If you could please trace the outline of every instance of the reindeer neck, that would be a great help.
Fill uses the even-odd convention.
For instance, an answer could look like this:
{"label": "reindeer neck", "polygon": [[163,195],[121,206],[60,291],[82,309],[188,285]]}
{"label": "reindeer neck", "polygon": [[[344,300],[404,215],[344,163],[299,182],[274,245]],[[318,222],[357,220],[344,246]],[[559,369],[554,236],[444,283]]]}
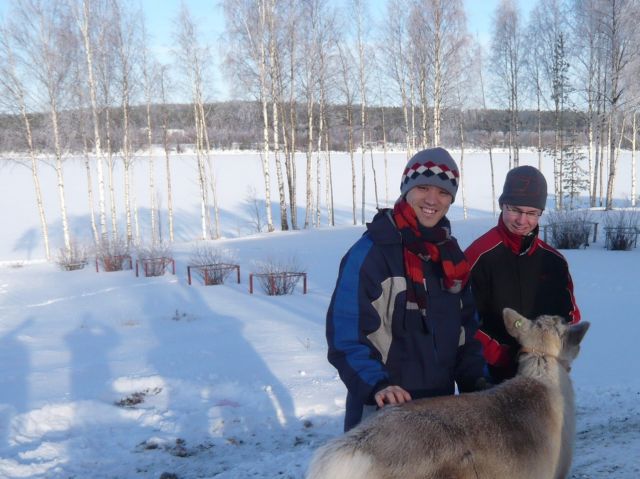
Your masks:
{"label": "reindeer neck", "polygon": [[566,360],[557,356],[543,351],[538,349],[525,347],[521,347],[519,355],[530,355],[538,357],[544,359],[551,359],[555,360],[558,364],[564,368],[568,374],[571,370],[570,363]]}

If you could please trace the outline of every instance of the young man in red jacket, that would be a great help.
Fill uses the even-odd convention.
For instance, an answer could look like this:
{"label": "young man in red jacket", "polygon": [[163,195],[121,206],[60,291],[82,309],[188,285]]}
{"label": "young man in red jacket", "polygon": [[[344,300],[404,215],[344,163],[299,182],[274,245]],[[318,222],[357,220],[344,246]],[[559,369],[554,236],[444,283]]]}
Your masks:
{"label": "young man in red jacket", "polygon": [[546,205],[547,187],[546,180],[540,171],[531,166],[520,166],[509,171],[499,201],[501,212],[497,225],[472,243],[464,253],[471,267],[471,279],[472,289],[480,319],[480,328],[475,335],[483,345],[483,351],[493,382],[500,382],[516,375],[518,343],[506,332],[501,313],[505,307],[514,309],[526,317],[533,318],[543,314],[563,316],[570,324],[580,321],[580,313],[575,301],[572,281],[566,260],[560,253],[538,237],[539,227],[538,223]]}

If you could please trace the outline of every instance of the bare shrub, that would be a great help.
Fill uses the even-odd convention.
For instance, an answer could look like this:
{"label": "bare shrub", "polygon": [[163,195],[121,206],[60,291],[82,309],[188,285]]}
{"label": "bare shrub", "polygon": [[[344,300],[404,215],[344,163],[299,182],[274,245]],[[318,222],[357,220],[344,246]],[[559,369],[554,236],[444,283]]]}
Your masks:
{"label": "bare shrub", "polygon": [[88,255],[86,246],[79,244],[75,241],[71,241],[71,249],[61,248],[59,251],[56,262],[61,269],[68,271],[78,270],[84,268],[87,263],[87,257]]}
{"label": "bare shrub", "polygon": [[583,246],[588,247],[591,228],[593,223],[592,218],[592,214],[590,210],[561,210],[549,212],[547,219],[547,226],[551,231],[550,243],[556,248],[561,249],[578,249]]}
{"label": "bare shrub", "polygon": [[285,260],[280,259],[268,258],[256,265],[254,276],[256,277],[261,288],[267,295],[279,295],[292,294],[303,275],[306,272],[295,257],[291,257]]}
{"label": "bare shrub", "polygon": [[145,274],[145,276],[162,276],[165,272],[167,267],[172,261],[172,251],[169,245],[163,242],[159,242],[154,244],[142,244],[136,247],[136,253],[138,260],[142,263]]}
{"label": "bare shrub", "polygon": [[212,285],[223,284],[225,279],[236,269],[235,259],[233,253],[228,250],[219,248],[209,243],[203,243],[197,245],[192,252],[190,258],[190,266],[194,267],[195,274],[200,278],[205,285]]}
{"label": "bare shrub", "polygon": [[105,239],[101,241],[96,250],[96,258],[101,263],[104,270],[109,272],[114,271],[120,271],[124,269],[127,264],[131,268],[131,257],[129,252],[129,248],[126,241],[121,237],[117,237],[114,239]]}
{"label": "bare shrub", "polygon": [[605,247],[610,250],[621,250],[626,251],[636,246],[637,237],[640,232],[638,225],[640,217],[637,210],[620,210],[616,211],[607,211],[604,221],[606,238],[605,241]]}

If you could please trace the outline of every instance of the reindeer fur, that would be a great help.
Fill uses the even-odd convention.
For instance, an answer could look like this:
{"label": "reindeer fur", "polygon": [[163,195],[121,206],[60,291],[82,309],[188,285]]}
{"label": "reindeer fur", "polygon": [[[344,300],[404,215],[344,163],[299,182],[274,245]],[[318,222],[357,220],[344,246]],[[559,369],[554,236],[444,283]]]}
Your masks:
{"label": "reindeer fur", "polygon": [[542,316],[532,321],[507,308],[503,314],[507,330],[523,347],[516,377],[486,391],[458,395],[415,400],[400,406],[387,406],[346,434],[331,441],[317,451],[309,468],[307,479],[486,479],[509,478],[530,479],[563,479],[568,476],[571,465],[575,427],[574,394],[569,374],[570,364],[579,352],[579,345],[590,324],[585,322],[569,326],[558,316]]}

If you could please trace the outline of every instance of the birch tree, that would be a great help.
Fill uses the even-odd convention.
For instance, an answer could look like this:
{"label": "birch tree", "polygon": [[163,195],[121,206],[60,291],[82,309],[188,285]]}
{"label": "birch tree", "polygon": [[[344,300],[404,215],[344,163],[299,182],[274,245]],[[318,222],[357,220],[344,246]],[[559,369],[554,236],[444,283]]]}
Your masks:
{"label": "birch tree", "polygon": [[587,154],[590,198],[590,206],[596,206],[599,171],[602,164],[601,146],[602,142],[602,126],[604,122],[604,87],[603,82],[604,58],[602,27],[597,6],[602,0],[573,0],[572,16],[574,47],[576,54],[576,63],[575,74],[577,90],[582,96],[586,111],[587,119],[587,132],[588,150]]}
{"label": "birch tree", "polygon": [[271,92],[273,144],[277,183],[278,187],[281,224],[281,230],[288,230],[287,206],[280,153],[280,113],[282,101],[282,80],[281,62],[279,54],[281,41],[279,37],[280,29],[277,25],[279,23],[275,0],[271,0],[268,6],[268,30],[269,60],[268,58]]}
{"label": "birch tree", "polygon": [[136,222],[136,239],[139,239],[139,226],[136,202],[132,202],[131,191],[133,157],[131,149],[130,126],[130,111],[133,79],[134,48],[139,44],[134,35],[138,26],[132,22],[133,16],[124,10],[120,0],[111,0],[112,4],[114,36],[117,51],[119,80],[119,85],[121,100],[120,104],[122,117],[122,157],[124,181],[124,200],[127,229],[126,234],[127,245],[131,245],[133,241],[133,231],[131,227],[132,203]]}
{"label": "birch tree", "polygon": [[158,221],[158,214],[156,202],[155,173],[155,160],[152,147],[153,143],[151,112],[154,80],[152,69],[152,60],[148,48],[148,37],[146,27],[146,22],[144,16],[140,15],[141,41],[141,49],[140,47],[143,86],[146,111],[146,127],[148,150],[149,186],[150,211],[151,229],[151,238],[152,244],[156,244],[159,234],[157,223]]}
{"label": "birch tree", "polygon": [[204,240],[210,237],[209,194],[209,185],[213,186],[214,212],[215,223],[213,237],[219,238],[219,216],[215,192],[215,178],[209,178],[214,169],[210,166],[209,145],[204,105],[205,70],[209,60],[209,49],[199,42],[200,35],[188,9],[183,3],[178,19],[177,29],[177,47],[176,56],[190,88],[192,93],[192,102],[196,135],[196,151],[198,174],[198,181],[200,189],[201,217],[201,236]]}
{"label": "birch tree", "polygon": [[409,45],[408,18],[410,12],[409,3],[405,0],[390,0],[387,4],[387,20],[382,27],[381,36],[381,48],[386,69],[391,79],[396,85],[401,106],[407,153],[407,158],[413,155],[410,124],[409,119],[409,98],[407,84],[410,73],[408,57],[410,53]]}
{"label": "birch tree", "polygon": [[[430,66],[432,75],[430,92],[433,102],[433,139],[434,145],[439,145],[441,141],[442,119],[445,106],[448,98],[455,103],[457,87],[454,80],[462,74],[461,64],[464,50],[468,43],[466,28],[466,18],[461,0],[430,0],[426,2],[419,2],[412,20],[418,24],[412,28],[412,32],[417,33],[419,42],[413,42],[414,48],[424,50],[424,54],[418,56],[423,64]],[[424,77],[425,83],[429,79]]]}
{"label": "birch tree", "polygon": [[613,187],[617,172],[618,149],[619,139],[615,135],[621,135],[624,128],[619,126],[619,111],[625,100],[626,85],[624,83],[624,73],[638,55],[640,48],[640,44],[637,29],[637,20],[640,14],[639,2],[635,0],[611,0],[604,5],[602,12],[603,31],[608,59],[608,86],[606,94],[608,105],[609,130],[610,132],[608,141],[609,155],[609,173],[607,183],[605,208],[609,210],[613,208]]}
{"label": "birch tree", "polygon": [[167,99],[166,87],[167,75],[167,66],[163,65],[160,69],[158,78],[159,82],[161,107],[162,127],[162,140],[165,157],[165,170],[167,193],[167,204],[168,220],[169,238],[170,242],[174,242],[174,227],[173,204],[173,194],[172,189],[170,151],[168,132],[168,122]]}
{"label": "birch tree", "polygon": [[534,69],[532,73],[538,73],[537,67],[541,67],[542,78],[545,84],[544,90],[548,93],[550,101],[553,105],[554,117],[554,138],[553,152],[555,205],[557,209],[563,209],[563,193],[564,183],[563,179],[564,167],[564,161],[565,111],[570,89],[568,74],[569,70],[568,35],[567,30],[568,21],[565,3],[561,0],[540,0],[532,12],[528,35],[530,41],[529,45],[533,47],[534,55],[529,55],[530,60],[533,56]]}
{"label": "birch tree", "polygon": [[[306,202],[304,227],[308,229],[314,222],[314,213],[316,209],[314,199],[314,192],[318,190],[317,182],[314,191],[313,184],[313,177],[314,153],[316,149],[315,126],[315,108],[319,92],[319,64],[316,52],[318,51],[321,40],[321,23],[320,2],[316,0],[305,3],[303,17],[306,21],[303,27],[304,31],[302,39],[303,50],[308,53],[303,57],[301,68],[301,80],[300,84],[306,107],[306,126],[307,134],[306,157]],[[316,156],[316,166],[318,166],[318,157]],[[316,178],[319,173],[316,168]]]}
{"label": "birch tree", "polygon": [[83,68],[82,52],[74,63],[74,70],[73,95],[75,99],[76,108],[74,124],[78,126],[79,133],[81,137],[84,162],[87,181],[87,196],[91,227],[95,246],[101,243],[101,236],[98,231],[96,220],[94,201],[92,166],[93,160],[90,153],[87,126],[91,124],[90,117],[87,113],[85,81],[86,77]]}
{"label": "birch tree", "polygon": [[65,105],[65,94],[68,90],[69,73],[71,69],[70,61],[73,56],[68,53],[75,48],[74,39],[71,35],[71,15],[62,2],[54,1],[26,0],[16,5],[16,9],[12,13],[12,17],[16,19],[15,41],[22,54],[22,65],[42,95],[39,99],[48,112],[54,151],[54,158],[64,246],[65,251],[70,255],[72,248],[65,195],[63,161],[62,132],[60,126],[60,111]]}
{"label": "birch tree", "polygon": [[10,111],[18,111],[24,130],[24,135],[28,154],[36,201],[46,259],[50,261],[51,257],[49,234],[40,180],[38,162],[33,140],[31,120],[27,110],[27,95],[24,85],[24,81],[21,77],[16,65],[16,59],[10,29],[3,24],[0,28],[0,90],[2,98],[2,104]]}
{"label": "birch tree", "polygon": [[521,85],[522,49],[522,37],[520,11],[515,0],[501,0],[495,11],[494,28],[491,45],[492,51],[492,64],[496,78],[496,98],[500,101],[505,98],[509,117],[509,167],[519,166],[519,114],[520,102],[519,93]]}
{"label": "birch tree", "polygon": [[271,173],[269,161],[270,152],[269,141],[269,121],[268,104],[270,96],[270,87],[268,83],[268,8],[270,0],[260,0],[256,2],[251,0],[223,0],[222,4],[225,17],[225,36],[229,53],[225,58],[225,65],[230,76],[236,84],[245,90],[244,95],[248,92],[256,99],[261,111],[262,121],[262,158],[261,162],[265,188],[265,204],[267,228],[269,232],[274,231],[271,203]]}
{"label": "birch tree", "polygon": [[[492,140],[493,129],[491,124],[491,120],[487,120],[487,130],[488,139],[487,144],[489,159],[491,183],[492,207],[493,216],[495,217],[497,213],[496,210],[496,198],[495,177],[494,164],[492,150]],[[480,84],[480,89],[482,105],[483,110],[486,116],[487,110],[486,95],[485,91],[484,74],[484,65],[483,60],[484,56],[481,47],[477,47],[475,56],[477,59],[477,71]]]}
{"label": "birch tree", "polygon": [[[298,66],[302,52],[299,46],[300,34],[298,30],[302,22],[301,14],[302,10],[302,3],[295,0],[288,0],[283,2],[282,26],[284,41],[279,50],[286,59],[282,61],[283,72],[279,79],[280,83],[279,90],[282,96],[280,104],[282,111],[282,135],[285,152],[285,166],[289,199],[289,204],[292,229],[298,229],[297,214],[297,175],[295,158],[297,143],[297,114],[296,110],[297,104],[297,84],[299,72]],[[288,88],[288,106],[283,102]],[[283,70],[286,64],[286,72]]]}
{"label": "birch tree", "polygon": [[366,151],[366,142],[367,120],[366,116],[368,85],[368,74],[367,65],[371,59],[366,47],[368,35],[368,29],[364,26],[369,24],[368,12],[363,1],[364,0],[352,0],[352,10],[354,14],[356,25],[356,46],[358,62],[358,79],[360,102],[361,154],[361,224],[365,225],[366,187],[366,163],[365,159]]}
{"label": "birch tree", "polygon": [[349,155],[351,167],[351,187],[352,209],[352,219],[353,225],[357,225],[356,175],[356,168],[354,154],[354,119],[353,115],[354,109],[354,101],[357,84],[353,71],[355,60],[349,47],[344,41],[337,44],[340,76],[339,88],[345,107],[345,118],[347,125],[347,148]]}
{"label": "birch tree", "polygon": [[92,27],[90,12],[92,10],[91,5],[91,0],[82,0],[80,5],[76,4],[75,17],[81,34],[86,64],[86,78],[89,94],[93,132],[95,159],[97,169],[98,181],[98,199],[101,237],[103,241],[107,239],[107,233],[104,171],[103,166],[103,153],[101,143],[99,117],[97,98],[97,84],[94,71],[94,47],[91,33]]}

